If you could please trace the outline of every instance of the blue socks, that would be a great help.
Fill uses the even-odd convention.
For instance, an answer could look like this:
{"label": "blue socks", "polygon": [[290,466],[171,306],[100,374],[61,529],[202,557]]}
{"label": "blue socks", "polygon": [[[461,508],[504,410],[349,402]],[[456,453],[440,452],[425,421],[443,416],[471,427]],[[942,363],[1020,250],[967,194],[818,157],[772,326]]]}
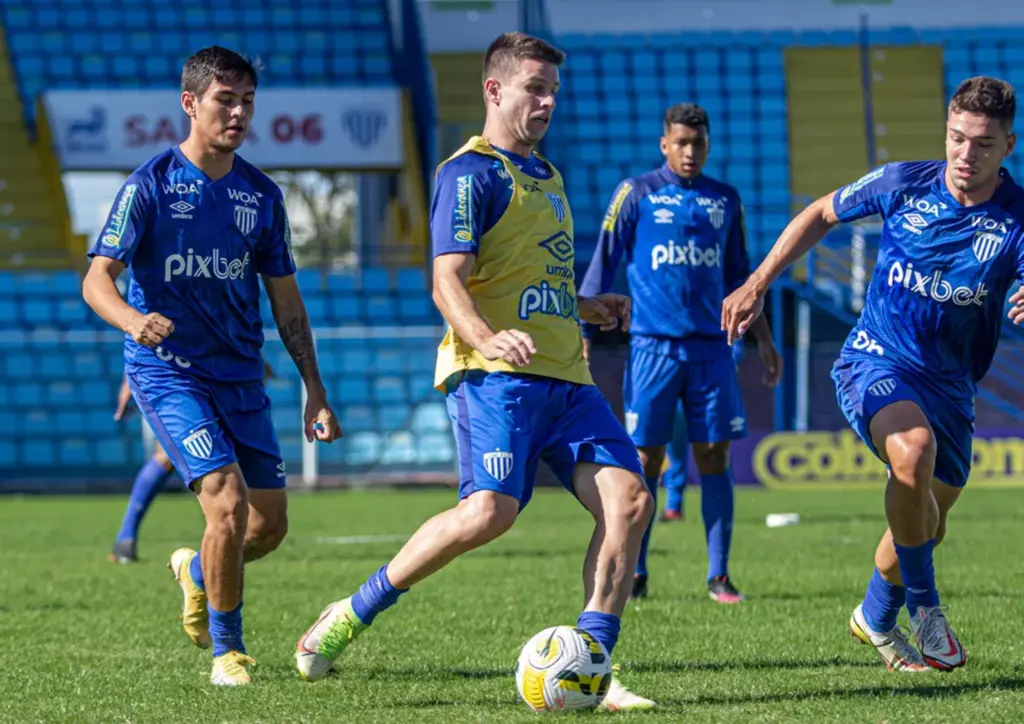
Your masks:
{"label": "blue socks", "polygon": [[869,582],[862,607],[862,612],[867,623],[875,633],[885,633],[891,630],[896,625],[898,614],[907,599],[906,588],[901,585],[895,585],[885,580],[876,567]]}
{"label": "blue socks", "polygon": [[359,619],[366,625],[370,625],[376,616],[397,603],[399,596],[409,589],[396,589],[388,579],[385,565],[372,574],[352,598],[353,609]]}
{"label": "blue socks", "polygon": [[604,646],[607,651],[611,655],[620,633],[620,618],[612,614],[597,612],[585,611],[578,616],[577,627],[589,633]]}
{"label": "blue socks", "polygon": [[899,563],[899,569],[903,583],[906,589],[906,606],[911,617],[915,616],[918,607],[933,607],[939,605],[939,598],[936,586],[933,562],[934,538],[919,546],[909,547],[894,544]]}
{"label": "blue socks", "polygon": [[670,468],[663,474],[662,481],[663,485],[667,492],[665,508],[671,510],[682,511],[683,499],[686,484],[686,471],[687,459],[678,460],[671,456]]}
{"label": "blue socks", "polygon": [[[643,536],[639,556],[636,573],[643,576],[647,576],[647,556],[650,539],[654,521],[653,516]],[[657,506],[657,493],[659,478],[660,476],[646,478],[646,484],[655,501],[655,509]]]}
{"label": "blue socks", "polygon": [[190,576],[195,584],[201,589],[205,591],[205,581],[201,564],[201,556],[199,550],[191,561],[189,569]]}
{"label": "blue socks", "polygon": [[163,489],[171,472],[156,460],[150,458],[139,471],[134,481],[127,508],[124,515],[121,528],[115,540],[135,540],[142,521],[152,503]]}
{"label": "blue socks", "polygon": [[701,506],[706,535],[707,549],[709,562],[708,579],[728,575],[728,565],[734,516],[734,489],[731,470],[721,474],[701,475]]}
{"label": "blue socks", "polygon": [[242,639],[242,619],[241,615],[242,603],[232,612],[220,612],[208,607],[209,615],[210,632],[213,643],[213,657],[218,657],[232,650],[245,653],[245,648]]}

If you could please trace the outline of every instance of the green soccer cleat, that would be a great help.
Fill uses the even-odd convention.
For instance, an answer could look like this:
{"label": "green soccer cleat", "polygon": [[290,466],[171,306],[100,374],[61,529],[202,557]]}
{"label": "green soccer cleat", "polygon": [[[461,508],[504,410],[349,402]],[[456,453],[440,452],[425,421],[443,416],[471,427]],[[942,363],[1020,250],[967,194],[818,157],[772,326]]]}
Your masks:
{"label": "green soccer cleat", "polygon": [[300,677],[309,682],[321,680],[333,668],[333,664],[353,640],[369,627],[359,619],[352,606],[352,597],[335,602],[326,607],[318,619],[303,635],[297,644],[296,664]]}

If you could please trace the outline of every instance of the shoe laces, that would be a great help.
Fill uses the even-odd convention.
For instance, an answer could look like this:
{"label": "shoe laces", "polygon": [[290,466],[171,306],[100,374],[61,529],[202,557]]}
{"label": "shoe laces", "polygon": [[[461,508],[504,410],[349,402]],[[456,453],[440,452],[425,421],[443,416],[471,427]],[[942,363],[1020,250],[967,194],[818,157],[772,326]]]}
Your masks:
{"label": "shoe laces", "polygon": [[713,586],[721,591],[731,594],[739,594],[738,590],[732,583],[728,575],[724,576],[719,576],[712,579]]}
{"label": "shoe laces", "polygon": [[333,653],[341,650],[350,643],[353,637],[353,624],[350,620],[346,612],[341,612],[330,624],[327,631],[322,637],[318,649],[322,648]]}
{"label": "shoe laces", "polygon": [[223,662],[221,665],[223,670],[226,675],[233,677],[241,675],[247,672],[248,667],[255,665],[256,661],[248,655],[235,651],[231,651],[224,655],[221,660]]}
{"label": "shoe laces", "polygon": [[905,627],[901,625],[897,625],[889,634],[889,643],[901,660],[913,663],[924,663],[918,651],[910,644],[911,632]]}
{"label": "shoe laces", "polygon": [[918,619],[920,623],[916,637],[922,649],[933,650],[945,648],[948,631],[948,623],[941,606],[920,609],[925,613],[924,617]]}

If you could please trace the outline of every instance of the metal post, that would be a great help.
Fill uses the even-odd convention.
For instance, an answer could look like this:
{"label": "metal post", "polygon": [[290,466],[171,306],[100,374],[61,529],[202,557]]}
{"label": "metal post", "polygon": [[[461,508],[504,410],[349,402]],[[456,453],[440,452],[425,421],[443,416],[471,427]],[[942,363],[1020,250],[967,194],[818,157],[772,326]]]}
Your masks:
{"label": "metal post", "polygon": [[858,224],[853,226],[851,238],[851,306],[854,312],[859,313],[863,310],[866,290],[866,283],[865,248],[866,244],[864,228]]}
{"label": "metal post", "polygon": [[864,116],[867,159],[869,171],[877,166],[877,151],[873,104],[873,77],[870,56],[871,51],[869,33],[869,17],[866,12],[862,12],[860,18],[860,32],[859,43],[861,70],[861,78],[864,107]]}
{"label": "metal post", "polygon": [[811,331],[811,310],[810,303],[801,299],[797,304],[796,357],[796,387],[795,391],[796,403],[795,427],[797,431],[804,432],[808,430],[809,416],[810,361]]}
{"label": "metal post", "polygon": [[[302,482],[307,487],[314,487],[318,476],[318,463],[316,441],[312,442],[306,440],[303,431],[302,466]],[[304,384],[300,383],[301,393],[301,409],[304,413],[308,397],[306,389]]]}

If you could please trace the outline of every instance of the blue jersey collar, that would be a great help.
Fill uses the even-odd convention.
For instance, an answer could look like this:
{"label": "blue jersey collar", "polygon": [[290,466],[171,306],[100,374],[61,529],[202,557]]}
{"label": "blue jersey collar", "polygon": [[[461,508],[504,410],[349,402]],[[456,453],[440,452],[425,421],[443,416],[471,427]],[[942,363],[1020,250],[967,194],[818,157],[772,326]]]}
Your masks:
{"label": "blue jersey collar", "polygon": [[702,172],[698,176],[692,179],[683,178],[671,169],[666,161],[661,167],[660,172],[664,179],[669,183],[686,188],[694,188],[700,186],[704,176]]}
{"label": "blue jersey collar", "polygon": [[187,168],[194,174],[208,184],[222,183],[233,176],[238,167],[238,156],[236,152],[233,157],[231,170],[222,178],[214,180],[207,176],[205,172],[189,160],[181,150],[180,145],[175,145],[171,149],[176,158]]}

